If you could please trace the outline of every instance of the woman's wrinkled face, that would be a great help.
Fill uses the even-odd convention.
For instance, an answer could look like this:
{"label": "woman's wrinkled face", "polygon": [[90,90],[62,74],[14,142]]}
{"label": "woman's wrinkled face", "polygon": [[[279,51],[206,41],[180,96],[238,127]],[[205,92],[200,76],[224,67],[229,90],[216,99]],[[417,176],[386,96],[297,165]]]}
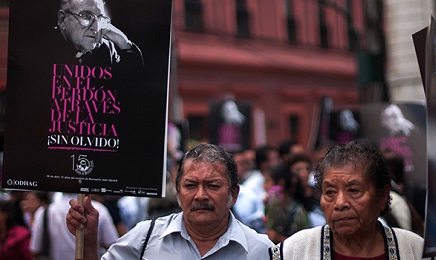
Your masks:
{"label": "woman's wrinkled face", "polygon": [[346,237],[349,236],[361,235],[377,226],[377,222],[381,212],[385,208],[389,194],[389,185],[384,189],[383,194],[378,193],[374,183],[365,178],[365,174],[361,168],[351,165],[340,168],[331,168],[326,171],[322,182],[322,191],[320,203],[327,221],[332,230],[334,235]]}

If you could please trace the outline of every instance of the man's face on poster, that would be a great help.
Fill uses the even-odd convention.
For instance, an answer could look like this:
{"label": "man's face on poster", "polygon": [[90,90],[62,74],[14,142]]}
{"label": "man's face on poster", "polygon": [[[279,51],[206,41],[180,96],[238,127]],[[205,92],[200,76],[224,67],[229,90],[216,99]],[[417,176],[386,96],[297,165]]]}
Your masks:
{"label": "man's face on poster", "polygon": [[381,118],[381,125],[385,127],[390,133],[391,135],[395,135],[400,133],[409,136],[414,128],[414,127],[413,123],[406,119],[397,105],[391,104],[382,111]]}
{"label": "man's face on poster", "polygon": [[102,0],[72,0],[71,5],[69,9],[60,10],[58,13],[58,22],[61,32],[67,41],[78,51],[84,53],[92,50],[96,48],[99,42],[98,35],[103,23],[109,22],[104,8],[104,4]]}

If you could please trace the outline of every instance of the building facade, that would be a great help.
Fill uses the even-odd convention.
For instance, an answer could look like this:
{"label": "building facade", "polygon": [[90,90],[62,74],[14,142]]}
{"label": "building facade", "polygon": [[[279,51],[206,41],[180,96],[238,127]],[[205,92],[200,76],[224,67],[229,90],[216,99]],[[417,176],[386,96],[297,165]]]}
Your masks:
{"label": "building facade", "polygon": [[413,34],[428,26],[430,21],[431,11],[434,5],[434,0],[417,1],[399,0],[389,0],[384,2],[387,10],[386,15],[386,20],[389,25],[386,29],[388,57],[387,60],[387,78],[393,101],[404,101],[425,102],[425,96],[417,59],[412,37]]}
{"label": "building facade", "polygon": [[252,109],[251,143],[253,147],[264,144],[278,145],[282,140],[293,138],[310,148],[313,144],[314,129],[317,124],[320,104],[323,97],[329,97],[333,102],[334,109],[355,108],[359,104],[358,71],[356,50],[361,43],[364,30],[363,1],[249,0],[244,1],[234,0],[187,0],[174,2],[174,46],[176,59],[176,84],[173,84],[172,106],[170,115],[173,120],[185,120],[189,122],[190,137],[199,140],[208,140],[210,133],[209,124],[209,104],[211,100],[218,100],[230,95],[236,100],[250,102]]}

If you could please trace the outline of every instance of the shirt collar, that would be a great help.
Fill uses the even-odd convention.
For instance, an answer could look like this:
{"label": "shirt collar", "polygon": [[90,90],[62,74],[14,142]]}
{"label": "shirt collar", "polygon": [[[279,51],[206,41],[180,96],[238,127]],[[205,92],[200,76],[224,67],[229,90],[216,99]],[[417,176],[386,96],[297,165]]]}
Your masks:
{"label": "shirt collar", "polygon": [[[229,241],[233,241],[241,245],[248,254],[248,245],[244,230],[241,228],[241,224],[239,222],[235,217],[231,211],[230,213],[229,225],[226,232],[221,236],[217,242],[217,244],[220,248],[228,245]],[[183,238],[187,240],[191,240],[189,235],[183,222],[183,213],[178,213],[174,218],[159,238],[162,239],[170,234],[175,233],[179,233]]]}
{"label": "shirt collar", "polygon": [[221,240],[223,244],[227,245],[230,240],[234,241],[242,246],[247,253],[248,253],[248,245],[244,230],[242,229],[241,224],[235,217],[231,211],[230,213],[229,226],[227,231],[226,232],[218,241],[219,244]]}
{"label": "shirt collar", "polygon": [[[173,219],[167,227],[159,238],[160,239],[161,239],[172,233],[181,233],[182,231],[183,217],[183,213],[178,213],[173,216]],[[185,231],[186,232],[184,225],[183,224],[183,228]]]}

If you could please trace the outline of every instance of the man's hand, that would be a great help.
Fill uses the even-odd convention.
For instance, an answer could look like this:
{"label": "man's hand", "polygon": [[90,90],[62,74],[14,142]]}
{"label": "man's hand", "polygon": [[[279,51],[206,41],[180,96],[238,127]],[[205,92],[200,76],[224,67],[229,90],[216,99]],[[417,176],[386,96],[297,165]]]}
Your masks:
{"label": "man's hand", "polygon": [[81,204],[75,199],[70,200],[70,208],[67,214],[66,219],[66,224],[69,231],[75,236],[76,229],[84,229],[84,259],[98,259],[98,223],[99,213],[93,206],[91,202],[91,197],[88,195],[83,198],[83,205]]}
{"label": "man's hand", "polygon": [[101,43],[102,39],[106,39],[112,42],[119,48],[122,50],[128,50],[132,48],[132,46],[128,38],[123,32],[113,25],[112,24],[108,24],[106,28],[100,28],[100,29],[97,34],[97,38],[101,45]]}

